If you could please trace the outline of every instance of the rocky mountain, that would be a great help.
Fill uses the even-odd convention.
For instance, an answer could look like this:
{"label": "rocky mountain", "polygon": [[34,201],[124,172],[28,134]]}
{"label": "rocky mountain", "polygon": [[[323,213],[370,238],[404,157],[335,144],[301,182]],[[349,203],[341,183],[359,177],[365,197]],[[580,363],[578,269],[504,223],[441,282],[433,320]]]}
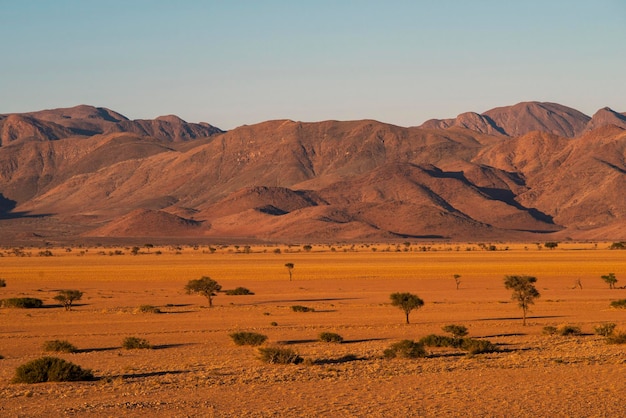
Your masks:
{"label": "rocky mountain", "polygon": [[210,136],[223,131],[206,123],[197,124],[189,123],[175,116],[164,116],[151,120],[131,120],[120,114],[105,108],[98,108],[91,106],[81,105],[71,108],[47,110],[22,114],[16,114],[0,115],[0,147],[15,141],[34,139],[39,140],[54,140],[78,136],[90,136],[120,132],[133,133],[142,136],[147,136],[162,140],[177,142]]}
{"label": "rocky mountain", "polygon": [[[306,123],[287,120],[270,121],[223,132],[206,124],[188,124],[174,116],[148,121],[132,121],[110,110],[85,106],[1,117],[3,145],[0,149],[0,227],[3,231],[1,241],[105,238],[224,239],[287,241],[341,241],[410,239],[493,240],[626,239],[626,196],[621,192],[626,186],[626,129],[624,115],[604,108],[591,118],[564,106],[548,103],[524,103],[479,114],[466,112],[455,119],[427,122],[420,127],[405,128],[369,120],[359,121]],[[21,130],[8,128],[7,119],[22,120]]]}

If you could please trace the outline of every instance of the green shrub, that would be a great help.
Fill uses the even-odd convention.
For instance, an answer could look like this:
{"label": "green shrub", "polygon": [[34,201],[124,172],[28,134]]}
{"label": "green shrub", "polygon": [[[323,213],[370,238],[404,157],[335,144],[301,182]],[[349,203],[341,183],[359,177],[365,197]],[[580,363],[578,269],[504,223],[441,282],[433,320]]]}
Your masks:
{"label": "green shrub", "polygon": [[610,305],[611,307],[616,308],[626,309],[626,299],[622,299],[620,300],[612,301]]}
{"label": "green shrub", "polygon": [[51,340],[49,341],[45,341],[42,347],[44,351],[53,352],[61,352],[72,353],[77,351],[77,348],[66,340]]}
{"label": "green shrub", "polygon": [[133,311],[136,313],[148,313],[157,314],[161,313],[161,311],[158,307],[151,305],[145,304],[147,305],[141,305]]}
{"label": "green shrub", "polygon": [[137,338],[139,337],[128,337],[123,340],[122,347],[125,349],[150,349],[151,347],[150,343],[145,339]]}
{"label": "green shrub", "polygon": [[384,350],[383,354],[385,358],[418,358],[425,357],[427,354],[422,343],[409,340],[403,340],[398,342],[391,345],[388,349]]}
{"label": "green shrub", "polygon": [[273,364],[300,364],[303,360],[298,354],[293,351],[289,349],[276,347],[262,347],[258,349],[259,353],[259,357],[263,362]]}
{"label": "green shrub", "polygon": [[498,347],[494,344],[487,340],[483,340],[468,338],[462,339],[461,348],[466,351],[471,355],[489,353],[498,351]]}
{"label": "green shrub", "polygon": [[2,306],[8,308],[22,308],[26,309],[35,308],[41,308],[43,305],[43,301],[39,299],[35,298],[27,297],[21,298],[10,298],[2,300]]}
{"label": "green shrub", "polygon": [[466,336],[468,333],[467,327],[460,325],[451,324],[442,327],[442,330],[451,334],[455,337],[457,338]]}
{"label": "green shrub", "polygon": [[554,326],[544,326],[542,332],[545,335],[555,335],[557,332],[558,331],[556,327]]}
{"label": "green shrub", "polygon": [[340,335],[336,333],[328,332],[323,332],[319,334],[319,340],[325,342],[338,343],[342,343],[344,338]]}
{"label": "green shrub", "polygon": [[626,332],[621,332],[617,333],[614,333],[610,335],[606,338],[606,342],[609,344],[626,344]]}
{"label": "green shrub", "polygon": [[312,308],[300,305],[294,305],[292,306],[291,307],[292,311],[297,312],[312,312],[315,310]]}
{"label": "green shrub", "polygon": [[267,336],[259,333],[249,332],[237,332],[230,334],[230,336],[235,344],[240,346],[245,345],[257,346],[263,344],[267,340]]}
{"label": "green shrub", "polygon": [[579,327],[568,325],[564,325],[558,328],[558,334],[562,336],[568,336],[573,335],[577,336],[582,334],[581,330]]}
{"label": "green shrub", "polygon": [[225,293],[227,295],[253,295],[255,294],[248,289],[244,287],[236,287],[238,288],[226,290]]}
{"label": "green shrub", "polygon": [[606,337],[610,336],[614,331],[616,327],[616,323],[605,323],[595,327],[594,330],[597,335],[600,335]]}
{"label": "green shrub", "polygon": [[89,380],[94,379],[90,370],[84,370],[79,366],[59,358],[51,357],[41,357],[41,358],[33,360],[20,366],[16,369],[16,373],[12,380],[12,383],[30,383],[74,381]]}

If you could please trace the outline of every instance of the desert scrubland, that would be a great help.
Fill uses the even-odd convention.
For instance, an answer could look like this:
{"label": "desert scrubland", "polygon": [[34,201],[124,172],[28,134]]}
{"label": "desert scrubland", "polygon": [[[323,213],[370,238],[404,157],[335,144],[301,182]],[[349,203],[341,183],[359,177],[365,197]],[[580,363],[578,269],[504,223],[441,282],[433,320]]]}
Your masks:
{"label": "desert scrubland", "polygon": [[[552,250],[533,244],[495,244],[495,252],[475,243],[315,245],[308,252],[301,246],[140,246],[136,256],[129,247],[3,248],[0,259],[0,276],[8,285],[0,289],[0,299],[31,296],[44,301],[43,309],[0,308],[0,409],[2,416],[214,416],[218,417],[317,416],[621,416],[626,400],[626,345],[610,344],[593,330],[600,324],[615,323],[618,330],[626,331],[626,310],[609,307],[612,301],[626,298],[626,258],[623,251],[607,249],[610,243],[567,242]],[[445,334],[441,327],[450,324],[466,326],[472,338],[488,340],[498,345],[498,352],[471,355],[454,348],[426,347],[428,356],[415,359],[385,359],[382,354],[390,345],[404,339],[417,340],[429,334]],[[44,355],[55,355],[92,371],[96,379],[83,382],[26,384],[10,383],[18,366]],[[279,365],[260,362],[257,347],[235,345],[229,335],[239,331],[257,332],[269,337],[264,346],[290,348],[305,360],[299,364]],[[540,296],[531,307],[527,326],[522,326],[521,311],[502,282],[505,275],[535,275]],[[243,286],[255,294],[231,296],[219,291],[210,310],[206,298],[184,292],[187,281],[208,275],[226,290]],[[411,324],[406,324],[403,312],[389,303],[392,292],[411,292],[424,299],[424,306],[410,313]],[[84,296],[67,312],[54,298],[60,289],[79,289]],[[79,349],[74,353],[48,353],[41,346],[49,340],[67,340]],[[131,335],[148,340],[153,349],[124,350],[121,342]],[[582,335],[545,335],[544,327],[579,326]],[[321,332],[338,333],[345,339],[340,345],[317,340]],[[615,272],[618,289],[610,289],[600,276]],[[142,313],[141,305],[154,305],[162,313]],[[292,305],[311,307],[312,312],[293,312]],[[291,281],[285,263],[294,264]],[[454,275],[460,276],[457,290]]]}

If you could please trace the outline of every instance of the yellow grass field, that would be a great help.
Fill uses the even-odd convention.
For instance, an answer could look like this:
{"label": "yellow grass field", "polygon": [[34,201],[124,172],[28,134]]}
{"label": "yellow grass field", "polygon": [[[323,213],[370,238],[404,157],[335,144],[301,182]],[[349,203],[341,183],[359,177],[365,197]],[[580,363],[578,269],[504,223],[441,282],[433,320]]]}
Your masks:
{"label": "yellow grass field", "polygon": [[[307,252],[300,246],[213,246],[183,247],[140,247],[138,255],[131,255],[132,247],[49,248],[4,249],[0,258],[0,276],[8,285],[0,290],[0,299],[29,296],[44,300],[44,309],[0,309],[0,412],[4,416],[461,416],[621,416],[626,398],[626,345],[610,345],[593,332],[596,326],[610,321],[626,332],[626,311],[609,307],[611,300],[626,299],[626,289],[609,289],[600,276],[614,271],[620,287],[626,283],[626,252],[608,249],[608,243],[563,243],[551,251],[533,244],[497,244],[494,252],[474,244],[399,244],[315,245]],[[76,354],[51,353],[94,371],[95,381],[74,383],[10,384],[17,366],[45,354],[41,344],[54,339],[68,340],[80,349]],[[383,359],[381,353],[393,343],[403,339],[418,340],[428,334],[444,334],[440,327],[452,323],[466,326],[471,337],[486,339],[499,345],[500,352],[468,356],[457,350],[429,348],[430,356],[420,359]],[[300,365],[268,365],[257,359],[257,348],[235,346],[228,335],[236,331],[255,331],[269,336],[266,345],[292,348],[306,360]],[[506,274],[535,275],[541,296],[531,308],[528,326],[521,326],[521,312],[502,283]],[[228,290],[242,285],[255,293],[249,296],[217,295],[210,310],[204,297],[184,293],[186,282],[208,275]],[[411,313],[411,324],[404,324],[404,314],[388,302],[391,292],[412,292],[424,299],[424,307]],[[85,293],[70,313],[63,310],[53,298],[60,289],[79,289]],[[123,350],[120,343],[129,335],[150,340],[154,350]],[[577,336],[543,335],[544,326],[576,325],[584,334]],[[325,330],[343,335],[343,345],[318,342],[317,335]],[[160,314],[139,313],[137,307],[151,304],[162,310]],[[314,312],[292,312],[291,305],[311,306]],[[294,263],[292,281],[284,264]],[[452,277],[460,274],[459,290]],[[53,256],[39,255],[48,249]]]}

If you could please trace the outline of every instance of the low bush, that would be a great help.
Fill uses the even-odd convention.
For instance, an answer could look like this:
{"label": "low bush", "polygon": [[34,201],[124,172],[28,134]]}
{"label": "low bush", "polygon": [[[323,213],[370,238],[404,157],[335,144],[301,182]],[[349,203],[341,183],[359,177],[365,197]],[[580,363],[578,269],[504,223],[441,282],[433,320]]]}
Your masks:
{"label": "low bush", "polygon": [[452,334],[452,336],[457,338],[466,336],[468,333],[467,327],[460,325],[452,324],[441,327],[443,331]]}
{"label": "low bush", "polygon": [[597,335],[600,335],[606,337],[610,336],[614,331],[616,327],[616,323],[605,323],[595,327],[594,330]]}
{"label": "low bush", "polygon": [[425,346],[432,347],[450,347],[459,348],[461,344],[461,339],[457,339],[453,337],[430,334],[420,339],[419,342]]}
{"label": "low bush", "polygon": [[36,308],[41,308],[43,305],[43,301],[39,299],[35,298],[27,297],[21,298],[13,298],[3,299],[1,306],[8,308],[21,308],[25,309]]}
{"label": "low bush", "polygon": [[41,358],[33,360],[20,366],[16,369],[16,373],[12,380],[12,383],[31,383],[76,381],[89,380],[93,379],[93,375],[90,370],[83,369],[79,366],[59,358],[53,357],[41,357]]}
{"label": "low bush", "polygon": [[150,349],[151,347],[150,343],[145,339],[140,338],[136,337],[128,337],[123,340],[122,347],[125,349]]}
{"label": "low bush", "polygon": [[259,333],[251,332],[237,332],[230,334],[230,336],[235,344],[240,346],[245,345],[257,346],[263,344],[267,340],[267,336]]}
{"label": "low bush", "polygon": [[278,323],[274,321],[273,321],[269,323],[271,324],[269,325],[274,326],[278,326]]}
{"label": "low bush", "polygon": [[248,289],[244,287],[236,287],[238,288],[226,290],[225,293],[227,295],[253,295],[255,294]]}
{"label": "low bush", "polygon": [[298,354],[293,351],[289,349],[276,347],[262,347],[258,349],[259,355],[260,360],[266,363],[275,364],[300,364],[303,360]]}
{"label": "low bush", "polygon": [[293,305],[292,307],[291,305],[291,310],[295,312],[312,312],[315,310],[312,308],[300,305]]}
{"label": "low bush", "polygon": [[52,340],[48,341],[45,341],[43,345],[43,350],[50,352],[61,352],[72,353],[77,351],[77,348],[66,340]]}
{"label": "low bush", "polygon": [[619,333],[614,333],[610,335],[606,338],[606,342],[609,344],[626,344],[626,332],[617,332]]}
{"label": "low bush", "polygon": [[556,327],[554,326],[544,326],[542,332],[545,335],[555,335],[557,332],[558,331]]}
{"label": "low bush", "polygon": [[384,350],[383,356],[386,358],[421,358],[427,355],[424,345],[419,342],[416,342],[412,340],[402,340],[398,342],[391,345],[388,349]]}
{"label": "low bush", "polygon": [[319,334],[319,340],[324,342],[337,343],[342,343],[344,338],[340,335],[336,333],[328,332],[323,332]]}
{"label": "low bush", "polygon": [[611,307],[616,308],[626,309],[626,299],[622,299],[620,300],[612,301],[610,305]]}
{"label": "low bush", "polygon": [[580,328],[575,326],[568,325],[564,325],[558,328],[558,334],[562,336],[566,336],[575,335],[573,336],[581,335],[582,333]]}
{"label": "low bush", "polygon": [[148,304],[144,305],[141,305],[134,310],[135,313],[146,313],[157,314],[161,313],[161,311],[158,307],[151,305],[146,305]]}
{"label": "low bush", "polygon": [[487,340],[483,340],[468,338],[462,339],[461,348],[466,351],[471,355],[489,353],[498,351],[498,347],[494,344]]}

